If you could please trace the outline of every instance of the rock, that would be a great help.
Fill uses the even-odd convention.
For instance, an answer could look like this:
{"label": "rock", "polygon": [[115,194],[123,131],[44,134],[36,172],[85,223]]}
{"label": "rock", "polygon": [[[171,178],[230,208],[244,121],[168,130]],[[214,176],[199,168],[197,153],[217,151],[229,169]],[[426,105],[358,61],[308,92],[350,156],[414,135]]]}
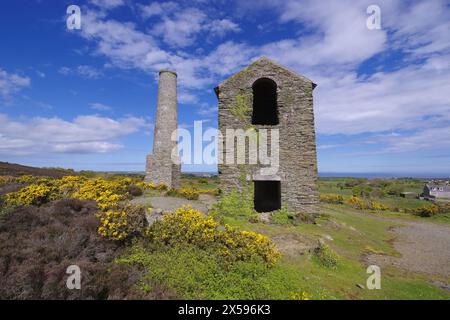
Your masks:
{"label": "rock", "polygon": [[149,226],[151,226],[155,221],[159,221],[162,220],[163,214],[163,210],[159,208],[152,208],[154,209],[149,209],[149,211],[146,215],[146,219]]}
{"label": "rock", "polygon": [[329,235],[325,235],[324,238],[329,241],[333,241],[333,238]]}
{"label": "rock", "polygon": [[264,212],[260,214],[259,218],[261,222],[266,223],[270,223],[271,221],[271,214],[272,216],[271,212]]}

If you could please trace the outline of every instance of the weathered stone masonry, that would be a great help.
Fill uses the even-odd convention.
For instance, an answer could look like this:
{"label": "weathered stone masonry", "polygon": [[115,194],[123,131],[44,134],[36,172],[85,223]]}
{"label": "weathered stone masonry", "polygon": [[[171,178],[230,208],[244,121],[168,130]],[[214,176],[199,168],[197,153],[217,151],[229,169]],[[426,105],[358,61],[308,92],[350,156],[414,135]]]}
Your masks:
{"label": "weathered stone masonry", "polygon": [[[280,140],[279,159],[280,167],[278,173],[275,177],[263,177],[259,175],[260,164],[254,165],[241,165],[219,164],[219,173],[222,189],[226,192],[235,187],[241,188],[242,174],[244,173],[247,181],[253,181],[259,188],[255,192],[260,192],[258,180],[266,180],[279,181],[263,187],[263,193],[276,186],[281,186],[281,204],[288,206],[289,210],[296,212],[303,212],[314,215],[318,212],[317,167],[313,104],[313,98],[312,94],[315,84],[310,80],[281,66],[267,58],[263,57],[223,82],[215,89],[219,103],[219,130],[224,134],[227,128],[242,129],[254,128],[258,130],[262,128],[278,128]],[[253,87],[256,81],[263,78],[276,85],[276,100],[279,124],[273,125],[252,124],[253,94]],[[257,196],[264,200],[265,194],[255,195],[255,200]],[[224,160],[228,151],[224,149],[218,152],[224,152]]]}
{"label": "weathered stone masonry", "polygon": [[147,156],[145,182],[164,183],[170,187],[175,187],[179,185],[180,171],[180,165],[176,164],[172,161],[172,151],[176,145],[176,142],[171,140],[171,135],[177,128],[178,123],[177,114],[177,75],[174,71],[162,70],[159,74],[158,98],[156,120],[154,132],[154,136],[153,153]]}

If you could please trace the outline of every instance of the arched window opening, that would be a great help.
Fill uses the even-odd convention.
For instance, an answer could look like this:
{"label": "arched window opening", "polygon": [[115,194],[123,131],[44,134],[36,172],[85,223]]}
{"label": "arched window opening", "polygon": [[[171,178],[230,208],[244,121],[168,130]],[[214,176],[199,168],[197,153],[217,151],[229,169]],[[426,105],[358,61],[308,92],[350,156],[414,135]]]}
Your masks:
{"label": "arched window opening", "polygon": [[272,80],[267,78],[263,78],[256,80],[252,87],[253,89],[253,105],[252,124],[261,125],[276,125],[279,123],[277,103],[277,87],[276,83]]}

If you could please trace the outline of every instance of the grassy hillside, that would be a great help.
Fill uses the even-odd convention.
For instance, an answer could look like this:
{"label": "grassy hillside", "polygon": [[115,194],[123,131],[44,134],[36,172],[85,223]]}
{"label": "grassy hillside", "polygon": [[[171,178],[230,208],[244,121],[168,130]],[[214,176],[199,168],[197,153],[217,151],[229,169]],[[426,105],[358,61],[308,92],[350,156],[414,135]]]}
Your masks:
{"label": "grassy hillside", "polygon": [[[7,177],[0,177],[0,280],[0,298],[69,299],[172,299],[450,299],[450,293],[435,283],[450,283],[450,279],[442,275],[413,272],[392,266],[382,267],[382,290],[370,290],[366,288],[368,257],[374,254],[389,257],[401,256],[392,243],[397,236],[392,229],[409,221],[435,221],[446,223],[450,214],[437,212],[426,218],[412,212],[394,212],[389,208],[377,205],[378,201],[404,209],[420,207],[425,201],[401,198],[397,195],[404,189],[417,190],[423,181],[410,180],[320,179],[321,194],[332,194],[340,203],[322,203],[319,218],[315,224],[303,222],[301,214],[290,212],[285,208],[263,217],[253,210],[253,199],[250,185],[247,191],[220,195],[217,178],[184,177],[180,189],[145,183],[142,176],[83,173],[77,176],[42,177],[43,169],[36,169],[39,174],[16,177],[10,170]],[[161,197],[201,201],[202,194],[215,203],[206,215],[192,208],[183,208],[150,225],[144,220],[145,215],[157,215],[151,205],[153,197]],[[83,290],[76,292],[65,290],[65,266],[78,263],[84,272]],[[144,200],[145,206],[135,205],[133,199]],[[355,203],[373,206],[356,209]],[[362,202],[348,201],[356,197]]]}

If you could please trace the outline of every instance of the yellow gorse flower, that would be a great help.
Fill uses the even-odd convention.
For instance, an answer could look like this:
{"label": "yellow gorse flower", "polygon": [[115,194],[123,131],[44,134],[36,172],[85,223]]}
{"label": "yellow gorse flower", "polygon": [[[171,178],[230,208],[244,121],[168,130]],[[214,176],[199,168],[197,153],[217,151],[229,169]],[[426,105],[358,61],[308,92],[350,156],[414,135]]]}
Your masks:
{"label": "yellow gorse flower", "polygon": [[170,245],[180,243],[190,243],[204,249],[213,248],[217,248],[222,257],[231,262],[249,259],[254,256],[260,256],[270,266],[276,263],[280,256],[274,245],[267,236],[251,231],[239,231],[228,225],[223,228],[223,230],[219,228],[219,224],[211,217],[205,216],[200,212],[189,206],[183,206],[173,213],[166,214],[160,222],[155,223],[152,227],[148,228],[146,233],[152,240]]}

